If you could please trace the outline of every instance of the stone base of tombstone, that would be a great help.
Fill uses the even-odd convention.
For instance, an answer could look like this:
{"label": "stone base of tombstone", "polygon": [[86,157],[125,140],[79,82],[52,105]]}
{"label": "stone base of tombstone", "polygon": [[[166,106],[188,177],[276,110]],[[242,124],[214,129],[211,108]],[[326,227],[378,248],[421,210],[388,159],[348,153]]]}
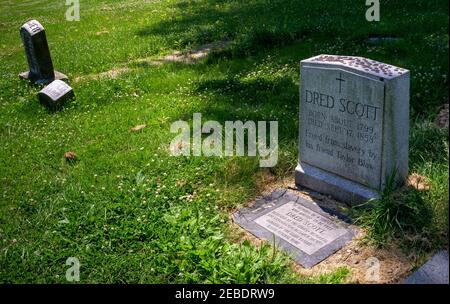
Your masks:
{"label": "stone base of tombstone", "polygon": [[369,188],[350,180],[339,177],[339,176],[301,162],[297,166],[295,172],[295,182],[298,188],[305,187],[311,189],[320,193],[329,195],[339,200],[352,204],[360,204],[372,199],[380,197],[379,193]]}
{"label": "stone base of tombstone", "polygon": [[41,104],[42,104],[51,110],[55,111],[61,109],[66,101],[75,97],[73,90],[69,85],[64,82],[60,80],[56,80],[44,88],[38,93],[38,97]]}
{"label": "stone base of tombstone", "polygon": [[31,76],[30,78],[30,72],[28,71],[26,72],[20,73],[19,76],[21,79],[28,80],[32,81],[33,83],[46,85],[54,81],[55,80],[61,80],[67,82],[68,82],[68,77],[64,74],[60,72],[56,71],[54,73],[54,78],[46,79],[36,79],[38,78]]}

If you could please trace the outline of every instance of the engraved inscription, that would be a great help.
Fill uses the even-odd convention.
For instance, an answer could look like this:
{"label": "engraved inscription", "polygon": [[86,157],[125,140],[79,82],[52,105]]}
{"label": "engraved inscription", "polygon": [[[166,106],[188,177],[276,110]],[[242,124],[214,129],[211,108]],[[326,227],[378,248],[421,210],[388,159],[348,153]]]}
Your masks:
{"label": "engraved inscription", "polygon": [[346,229],[340,226],[332,220],[297,203],[291,201],[256,219],[255,222],[284,240],[306,253],[311,255],[332,242],[346,233]]}
{"label": "engraved inscription", "polygon": [[384,88],[382,81],[372,79],[337,69],[313,68],[303,68],[300,117],[300,161],[310,164],[372,188],[380,188],[382,123]]}
{"label": "engraved inscription", "polygon": [[37,33],[38,32],[42,29],[40,24],[34,21],[29,21],[31,22],[28,22],[29,27],[33,33]]}
{"label": "engraved inscription", "polygon": [[65,83],[63,81],[57,80],[55,81],[54,81],[49,85],[43,89],[43,92],[48,95],[48,96],[54,100],[57,100],[63,96],[72,89]]}

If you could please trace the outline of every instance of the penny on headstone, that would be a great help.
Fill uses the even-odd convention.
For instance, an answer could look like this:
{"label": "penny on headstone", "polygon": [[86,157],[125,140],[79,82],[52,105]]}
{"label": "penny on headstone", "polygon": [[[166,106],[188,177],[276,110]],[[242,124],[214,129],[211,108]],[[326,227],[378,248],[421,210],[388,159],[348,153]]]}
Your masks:
{"label": "penny on headstone", "polygon": [[356,234],[356,229],[337,217],[333,217],[316,203],[305,199],[288,190],[277,190],[269,196],[264,197],[248,208],[243,209],[235,213],[233,217],[236,223],[257,237],[264,239],[283,249],[290,254],[293,259],[306,268],[312,267],[346,245]]}
{"label": "penny on headstone", "polygon": [[48,108],[52,110],[56,110],[61,109],[65,102],[70,99],[74,97],[74,93],[72,88],[67,84],[63,81],[59,80],[55,80],[50,84],[42,89],[38,94],[39,101]]}
{"label": "penny on headstone", "polygon": [[353,203],[360,203],[377,197],[390,181],[395,181],[395,185],[399,186],[405,182],[408,171],[409,99],[410,89],[410,75],[408,70],[361,57],[325,55],[321,55],[301,61],[300,119],[299,126],[299,160],[295,176],[296,184],[334,197],[342,201]]}
{"label": "penny on headstone", "polygon": [[47,41],[44,27],[36,20],[30,20],[21,27],[20,34],[24,46],[29,68],[29,71],[18,74],[23,79],[28,79],[33,82],[39,84],[47,84],[56,79],[67,80],[67,76],[57,71],[55,71],[53,65]]}

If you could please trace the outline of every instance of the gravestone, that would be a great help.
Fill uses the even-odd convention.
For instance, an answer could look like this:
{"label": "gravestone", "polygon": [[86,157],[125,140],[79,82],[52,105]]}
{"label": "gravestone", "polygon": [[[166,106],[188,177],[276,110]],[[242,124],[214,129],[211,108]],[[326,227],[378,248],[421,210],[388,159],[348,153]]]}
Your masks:
{"label": "gravestone", "polygon": [[449,284],[449,257],[448,252],[443,250],[434,255],[434,256],[421,267],[407,278],[403,283],[406,284]]}
{"label": "gravestone", "polygon": [[42,89],[38,94],[39,101],[48,108],[52,110],[57,110],[61,109],[65,102],[70,99],[74,97],[74,93],[72,88],[67,84],[63,81],[59,80],[55,80],[47,86]]}
{"label": "gravestone", "polygon": [[57,71],[55,71],[53,65],[47,41],[44,27],[36,20],[30,20],[21,27],[20,34],[24,46],[29,68],[29,70],[18,75],[23,79],[28,79],[33,82],[39,84],[47,84],[56,79],[67,80],[67,76]]}
{"label": "gravestone", "polygon": [[410,82],[408,70],[361,57],[320,55],[301,61],[301,78],[299,137],[299,161],[295,175],[296,184],[334,197],[347,203],[360,203],[372,198],[377,198],[390,180],[397,185],[402,184],[406,179],[408,171],[409,99],[409,90]]}
{"label": "gravestone", "polygon": [[357,231],[339,218],[330,216],[330,210],[325,210],[315,203],[305,199],[288,190],[278,190],[268,196],[261,198],[249,208],[243,209],[234,214],[234,219],[236,223],[254,235],[275,244],[289,253],[291,257],[304,267],[309,268],[320,262],[351,241]]}

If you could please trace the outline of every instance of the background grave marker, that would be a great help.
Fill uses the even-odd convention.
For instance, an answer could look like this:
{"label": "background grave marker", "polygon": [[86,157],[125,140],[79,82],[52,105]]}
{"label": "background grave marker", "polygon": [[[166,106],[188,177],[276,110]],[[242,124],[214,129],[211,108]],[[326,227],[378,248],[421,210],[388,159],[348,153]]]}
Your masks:
{"label": "background grave marker", "polygon": [[56,79],[67,80],[67,76],[57,71],[54,71],[54,69],[46,36],[44,27],[36,20],[30,20],[21,27],[20,31],[20,35],[22,39],[26,55],[29,68],[29,71],[18,74],[23,79],[28,79],[37,84],[47,84]]}
{"label": "background grave marker", "polygon": [[63,104],[68,100],[74,97],[74,93],[72,88],[67,84],[63,81],[59,80],[56,80],[41,90],[38,94],[39,99],[41,103],[50,109],[55,110],[62,108]]}

